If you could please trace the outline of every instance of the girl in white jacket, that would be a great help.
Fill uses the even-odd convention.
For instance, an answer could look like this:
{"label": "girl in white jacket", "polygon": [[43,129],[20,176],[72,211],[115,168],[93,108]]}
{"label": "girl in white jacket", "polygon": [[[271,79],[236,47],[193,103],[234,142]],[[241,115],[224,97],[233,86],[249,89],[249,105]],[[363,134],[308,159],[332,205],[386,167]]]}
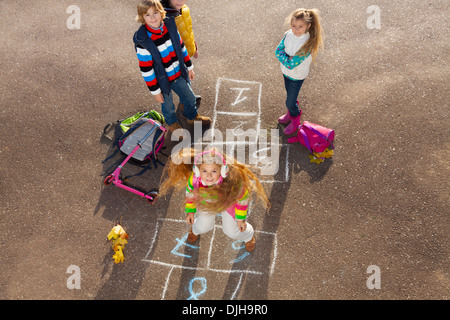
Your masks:
{"label": "girl in white jacket", "polygon": [[275,54],[281,64],[281,69],[284,76],[285,87],[287,94],[286,104],[287,112],[278,119],[279,123],[285,124],[290,123],[284,130],[284,134],[289,135],[295,134],[300,124],[300,117],[302,112],[299,108],[297,98],[304,80],[308,74],[311,62],[315,60],[318,51],[323,46],[322,31],[320,23],[319,13],[317,9],[308,10],[301,8],[291,13],[286,20],[290,25],[291,29],[287,31],[277,48]]}

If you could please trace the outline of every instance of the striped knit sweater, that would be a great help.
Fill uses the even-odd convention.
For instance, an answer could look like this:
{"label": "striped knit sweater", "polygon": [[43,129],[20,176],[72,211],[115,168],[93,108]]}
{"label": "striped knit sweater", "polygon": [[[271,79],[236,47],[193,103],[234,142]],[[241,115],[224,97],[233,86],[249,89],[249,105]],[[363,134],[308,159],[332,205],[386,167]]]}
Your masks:
{"label": "striped knit sweater", "polygon": [[[188,180],[186,188],[186,198],[185,213],[196,213],[197,211],[195,200],[194,189],[199,188],[204,189],[209,187],[202,184],[201,178],[198,178],[191,174]],[[245,220],[247,216],[248,207],[249,201],[249,197],[248,190],[244,189],[239,199],[230,207],[225,210],[236,220]],[[212,199],[205,198],[203,201],[212,201]]]}
{"label": "striped knit sweater", "polygon": [[[179,63],[169,35],[168,30],[164,23],[159,29],[154,29],[146,24],[147,33],[150,38],[155,44],[161,55],[166,73],[170,81],[173,81],[181,75]],[[140,45],[138,44],[136,47],[137,56],[139,61],[139,66],[143,77],[151,93],[154,95],[160,94],[161,90],[156,78],[153,66],[153,60],[149,51]],[[192,70],[193,66],[184,44],[178,33],[183,54],[183,60],[188,70]]]}

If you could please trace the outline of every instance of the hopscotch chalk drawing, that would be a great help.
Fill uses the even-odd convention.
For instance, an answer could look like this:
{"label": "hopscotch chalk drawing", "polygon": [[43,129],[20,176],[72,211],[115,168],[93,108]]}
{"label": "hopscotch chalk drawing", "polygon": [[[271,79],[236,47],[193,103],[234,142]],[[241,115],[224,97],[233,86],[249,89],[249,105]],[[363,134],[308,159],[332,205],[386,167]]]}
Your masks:
{"label": "hopscotch chalk drawing", "polygon": [[[277,247],[277,238],[275,233],[256,230],[255,234],[258,239],[258,245],[273,247],[269,258],[266,252],[262,258],[256,251],[251,254],[246,252],[242,243],[233,243],[222,233],[220,225],[216,224],[212,232],[201,236],[200,240],[194,245],[187,243],[187,225],[185,220],[179,219],[159,218],[157,223],[150,247],[143,261],[154,264],[169,267],[169,271],[162,294],[162,299],[167,298],[167,292],[175,290],[168,290],[171,286],[170,281],[172,274],[177,270],[188,270],[195,271],[196,278],[203,278],[208,279],[212,273],[216,274],[213,278],[221,278],[219,282],[224,284],[224,291],[227,281],[227,277],[231,274],[269,275],[273,273],[276,265]],[[201,282],[204,288],[200,291],[206,290],[206,280]],[[173,240],[173,233],[181,235]],[[260,261],[266,261],[267,265],[262,265]],[[208,296],[208,299],[222,298]],[[236,285],[235,292],[240,288]],[[174,299],[173,296],[167,299]],[[167,256],[167,252],[172,253]],[[186,287],[191,287],[192,283]]]}
{"label": "hopscotch chalk drawing", "polygon": [[[223,299],[225,290],[232,288],[229,298],[234,299],[238,297],[245,276],[271,276],[275,270],[277,255],[277,233],[255,230],[258,246],[266,250],[256,250],[250,254],[246,251],[243,243],[239,241],[233,242],[223,234],[221,225],[217,223],[211,232],[203,235],[196,244],[186,243],[189,227],[183,219],[160,218],[157,221],[150,247],[143,261],[153,264],[163,266],[169,269],[160,299],[179,299],[179,288],[184,287],[184,299],[192,300],[203,299]],[[253,164],[262,169],[268,163],[279,162],[280,157],[279,148],[286,150],[282,157],[286,164],[278,167],[277,179],[267,175],[262,179],[262,183],[286,183],[289,179],[289,145],[282,145],[272,139],[269,144],[261,144],[261,102],[262,84],[258,82],[219,78],[216,85],[216,97],[210,134],[209,145],[221,148],[226,153],[235,157],[239,161]],[[221,132],[231,132],[234,137],[221,140],[215,139],[214,135]],[[251,211],[256,210],[251,202],[247,216],[251,217]],[[214,281],[214,290],[208,290],[207,284]],[[248,157],[242,161],[239,157],[241,151]],[[185,282],[186,274],[189,274],[187,283],[180,283],[183,278]],[[230,278],[234,274],[234,282],[230,286]]]}
{"label": "hopscotch chalk drawing", "polygon": [[[223,78],[219,78],[216,85],[216,92],[210,136],[210,143],[207,145],[217,147],[227,154],[235,157],[239,162],[251,164],[259,168],[264,182],[268,183],[283,182],[287,182],[289,178],[288,162],[290,145],[279,144],[278,133],[278,129],[267,130],[261,129],[261,105],[262,83],[258,82],[237,80]],[[283,166],[279,165],[281,157],[285,162]],[[269,143],[267,136],[270,132],[271,140]],[[220,139],[215,139],[218,134],[222,136]],[[278,181],[272,177],[277,174]],[[284,154],[280,155],[280,151],[284,151]]]}

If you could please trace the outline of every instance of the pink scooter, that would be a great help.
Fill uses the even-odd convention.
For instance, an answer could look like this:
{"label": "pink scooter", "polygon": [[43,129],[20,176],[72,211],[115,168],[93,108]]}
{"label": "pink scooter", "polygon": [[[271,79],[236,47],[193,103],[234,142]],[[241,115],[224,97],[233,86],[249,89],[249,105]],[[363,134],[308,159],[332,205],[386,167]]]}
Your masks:
{"label": "pink scooter", "polygon": [[[144,157],[143,154],[147,155],[149,152],[144,150],[146,148],[152,150],[154,156],[156,155],[162,147],[164,143],[164,139],[167,129],[158,122],[148,118],[136,131],[142,131],[147,129],[146,126],[150,127],[147,133],[141,139],[136,142],[136,138],[130,139],[131,136],[126,139],[124,144],[120,148],[121,151],[128,155],[125,159],[110,175],[105,178],[104,183],[106,185],[114,184],[118,187],[131,192],[147,199],[150,204],[153,204],[158,196],[158,190],[153,190],[147,193],[142,192],[124,184],[124,181],[120,178],[121,171],[125,164],[139,151],[140,155],[137,159],[141,161]],[[151,142],[146,144],[146,141],[151,137],[153,137],[153,143]],[[136,145],[133,149],[132,143],[134,146],[134,142]],[[127,149],[132,151],[129,154]],[[155,145],[155,140],[157,141]]]}

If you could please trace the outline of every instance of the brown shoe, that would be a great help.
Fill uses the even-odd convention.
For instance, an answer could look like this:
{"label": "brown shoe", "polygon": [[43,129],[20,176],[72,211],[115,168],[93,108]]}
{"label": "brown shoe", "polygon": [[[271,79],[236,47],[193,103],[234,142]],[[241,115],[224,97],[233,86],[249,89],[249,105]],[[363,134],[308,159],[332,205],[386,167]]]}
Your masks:
{"label": "brown shoe", "polygon": [[[170,127],[168,129],[171,134],[176,130],[182,128],[179,123],[175,122],[174,124],[168,126]],[[183,140],[183,136],[179,136],[181,137],[178,139]]]}
{"label": "brown shoe", "polygon": [[173,123],[175,124],[169,125],[169,129],[168,127],[170,133],[174,133],[172,132],[175,131],[177,129],[182,128],[178,122]]}
{"label": "brown shoe", "polygon": [[187,121],[188,125],[194,125],[194,122],[197,121],[201,121],[203,127],[204,126],[209,126],[211,123],[211,118],[203,116],[201,116],[197,114],[197,115],[194,119],[190,120],[188,119]]}
{"label": "brown shoe", "polygon": [[199,236],[194,234],[192,231],[192,228],[191,228],[188,235],[187,241],[190,243],[194,243],[198,240]]}
{"label": "brown shoe", "polygon": [[245,243],[245,248],[247,251],[248,252],[252,252],[255,248],[256,244],[256,240],[254,235],[251,240]]}
{"label": "brown shoe", "polygon": [[[186,118],[184,114],[184,104],[180,103],[179,102],[178,109],[179,111],[180,109],[181,115],[184,118]],[[195,96],[196,98],[196,103],[197,111],[200,107],[201,103],[201,96]]]}

